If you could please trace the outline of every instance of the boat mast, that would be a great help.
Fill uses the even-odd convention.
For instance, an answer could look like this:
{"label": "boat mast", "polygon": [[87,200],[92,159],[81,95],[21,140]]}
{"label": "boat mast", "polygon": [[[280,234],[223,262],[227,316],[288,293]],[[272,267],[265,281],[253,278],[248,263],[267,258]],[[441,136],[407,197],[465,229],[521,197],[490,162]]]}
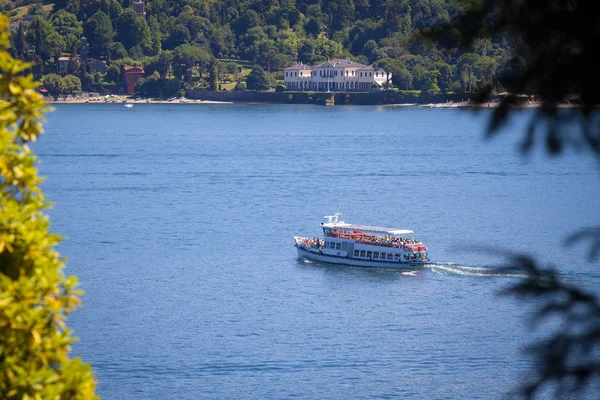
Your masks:
{"label": "boat mast", "polygon": [[327,223],[333,223],[335,224],[339,222],[339,216],[342,214],[338,211],[340,210],[340,206],[338,206],[338,208],[337,212],[332,215],[323,217],[327,219]]}

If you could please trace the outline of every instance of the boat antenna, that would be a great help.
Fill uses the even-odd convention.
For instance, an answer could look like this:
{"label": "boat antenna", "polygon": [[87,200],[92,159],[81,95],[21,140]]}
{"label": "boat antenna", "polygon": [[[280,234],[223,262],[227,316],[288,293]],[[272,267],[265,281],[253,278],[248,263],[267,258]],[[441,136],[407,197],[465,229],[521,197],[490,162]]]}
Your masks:
{"label": "boat antenna", "polygon": [[[328,216],[324,216],[328,221],[326,222],[331,223],[338,223],[339,221],[339,215],[341,215],[340,211],[339,213],[340,207],[339,205],[338,208],[337,212],[332,215]],[[343,221],[342,222],[343,224]]]}
{"label": "boat antenna", "polygon": [[334,213],[334,222],[337,223],[339,222],[339,216],[341,215],[340,210],[340,205],[338,205],[338,208],[336,213]]}

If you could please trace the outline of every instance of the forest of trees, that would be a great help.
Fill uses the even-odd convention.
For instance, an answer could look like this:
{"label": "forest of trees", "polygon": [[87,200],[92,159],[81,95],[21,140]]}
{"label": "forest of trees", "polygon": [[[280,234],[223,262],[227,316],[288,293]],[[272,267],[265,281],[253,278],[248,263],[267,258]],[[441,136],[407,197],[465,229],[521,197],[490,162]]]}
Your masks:
{"label": "forest of trees", "polygon": [[[121,82],[122,65],[144,65],[147,79],[137,86],[140,91],[152,92],[182,83],[190,87],[219,89],[210,73],[216,69],[219,81],[241,81],[236,65],[259,66],[264,70],[267,86],[274,87],[282,69],[301,61],[308,65],[332,58],[347,58],[366,64],[374,64],[392,73],[391,85],[396,89],[420,91],[429,94],[471,92],[484,85],[499,88],[497,77],[524,64],[513,59],[511,51],[516,45],[523,46],[523,41],[508,34],[477,39],[468,51],[457,48],[464,32],[456,28],[439,38],[425,40],[423,35],[450,21],[469,7],[481,7],[481,1],[439,0],[159,0],[145,1],[145,17],[132,8],[133,0],[59,0],[48,2],[19,0],[4,2],[0,7],[12,18],[12,56],[35,62],[34,76],[40,80],[44,74],[57,73],[58,56],[80,55],[85,52],[86,58],[105,60],[108,66],[108,74],[100,77],[87,73],[85,65],[70,69],[69,73],[78,77],[85,89],[94,90],[108,82]],[[88,43],[82,47],[82,37]]]}

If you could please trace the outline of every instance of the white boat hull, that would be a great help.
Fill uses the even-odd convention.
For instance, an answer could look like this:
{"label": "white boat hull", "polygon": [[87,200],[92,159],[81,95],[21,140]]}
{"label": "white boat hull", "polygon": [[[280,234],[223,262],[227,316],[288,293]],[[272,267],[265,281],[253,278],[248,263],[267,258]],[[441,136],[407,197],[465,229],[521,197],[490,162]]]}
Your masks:
{"label": "white boat hull", "polygon": [[298,252],[299,258],[304,258],[315,261],[336,264],[360,267],[374,268],[401,269],[412,269],[418,266],[426,264],[428,261],[407,261],[403,262],[399,261],[393,261],[381,260],[377,261],[373,260],[353,259],[353,258],[324,254],[315,249],[309,250],[296,244],[295,246]]}

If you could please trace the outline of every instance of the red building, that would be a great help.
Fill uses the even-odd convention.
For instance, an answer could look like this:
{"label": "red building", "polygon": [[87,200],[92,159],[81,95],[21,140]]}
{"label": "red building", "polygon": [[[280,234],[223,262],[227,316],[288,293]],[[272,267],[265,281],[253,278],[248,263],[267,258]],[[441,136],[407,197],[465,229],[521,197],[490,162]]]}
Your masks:
{"label": "red building", "polygon": [[124,78],[126,91],[129,93],[134,93],[134,87],[137,81],[144,76],[144,71],[143,67],[139,66],[125,66],[124,69],[123,76]]}

